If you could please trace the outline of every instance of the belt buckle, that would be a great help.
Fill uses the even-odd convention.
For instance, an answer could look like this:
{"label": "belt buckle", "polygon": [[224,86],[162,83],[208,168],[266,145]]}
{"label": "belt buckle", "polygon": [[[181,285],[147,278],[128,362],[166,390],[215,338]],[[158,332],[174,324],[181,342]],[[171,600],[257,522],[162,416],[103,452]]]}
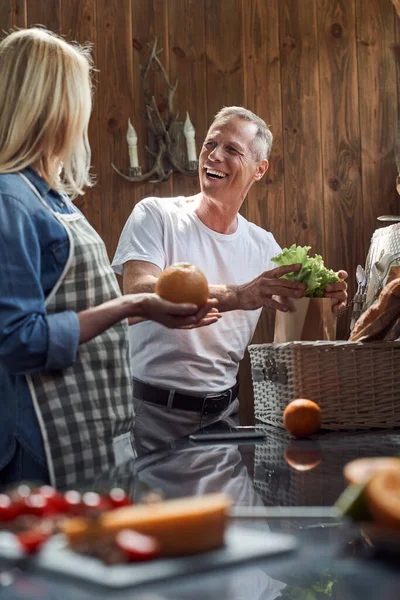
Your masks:
{"label": "belt buckle", "polygon": [[[203,415],[216,414],[223,411],[228,407],[232,400],[232,393],[233,395],[232,388],[224,392],[216,394],[211,393],[206,395],[203,400],[202,413]],[[208,401],[211,401],[212,406],[212,400],[217,398],[222,400],[225,395],[227,399],[225,406],[221,410],[217,411],[211,411],[208,407]]]}

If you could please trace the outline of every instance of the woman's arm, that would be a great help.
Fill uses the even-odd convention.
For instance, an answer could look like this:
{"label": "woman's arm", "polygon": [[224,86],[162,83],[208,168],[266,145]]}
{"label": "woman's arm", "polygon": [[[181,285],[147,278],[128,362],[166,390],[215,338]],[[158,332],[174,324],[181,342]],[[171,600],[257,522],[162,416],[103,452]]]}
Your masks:
{"label": "woman's arm", "polygon": [[126,318],[132,318],[138,321],[150,319],[170,328],[180,328],[192,326],[210,325],[216,322],[220,317],[218,312],[207,314],[216,308],[216,300],[210,300],[200,310],[195,304],[179,303],[172,303],[164,300],[155,294],[147,293],[125,295],[84,311],[78,313],[80,328],[80,344],[84,343],[95,337],[116,323]]}
{"label": "woman's arm", "polygon": [[[0,199],[0,358],[8,370],[13,373],[29,373],[38,371],[64,368],[74,362],[79,344],[79,322],[77,314],[71,311],[48,315],[45,306],[45,294],[42,281],[55,280],[63,268],[52,253],[51,248],[67,242],[66,234],[62,237],[64,230],[57,221],[53,227],[46,212],[35,208],[36,198],[32,195],[32,204],[30,197],[23,202],[17,194],[12,196],[2,192]],[[52,272],[48,272],[50,264]]]}

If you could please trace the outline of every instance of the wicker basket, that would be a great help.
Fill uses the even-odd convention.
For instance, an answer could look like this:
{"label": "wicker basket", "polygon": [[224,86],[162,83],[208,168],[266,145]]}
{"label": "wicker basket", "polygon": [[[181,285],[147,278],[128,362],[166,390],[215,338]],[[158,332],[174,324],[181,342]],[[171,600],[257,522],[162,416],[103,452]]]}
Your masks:
{"label": "wicker basket", "polygon": [[323,428],[333,430],[387,428],[400,427],[400,342],[377,342],[363,343],[341,342],[290,342],[281,344],[266,344],[249,346],[253,380],[255,417],[266,424],[283,427],[283,411],[288,403],[297,398],[308,398],[318,403],[321,407]]}

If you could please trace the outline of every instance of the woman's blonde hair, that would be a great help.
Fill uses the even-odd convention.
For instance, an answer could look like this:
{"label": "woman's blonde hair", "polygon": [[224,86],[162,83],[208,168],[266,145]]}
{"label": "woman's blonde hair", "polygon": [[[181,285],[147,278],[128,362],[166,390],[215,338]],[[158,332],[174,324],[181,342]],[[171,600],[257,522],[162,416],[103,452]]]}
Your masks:
{"label": "woman's blonde hair", "polygon": [[[91,109],[90,48],[68,43],[52,32],[39,28],[16,30],[0,42],[0,173],[10,173],[19,171],[28,166],[36,168],[47,183],[54,189],[68,193],[73,197],[83,193],[83,187],[93,185],[89,172],[91,155],[87,132]],[[63,165],[62,174],[58,175],[60,161]]]}

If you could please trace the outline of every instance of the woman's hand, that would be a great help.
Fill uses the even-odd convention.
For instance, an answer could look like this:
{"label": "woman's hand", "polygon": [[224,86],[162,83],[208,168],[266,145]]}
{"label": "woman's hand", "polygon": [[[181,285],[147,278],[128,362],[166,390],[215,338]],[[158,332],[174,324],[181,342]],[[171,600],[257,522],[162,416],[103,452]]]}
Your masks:
{"label": "woman's hand", "polygon": [[[141,312],[141,317],[147,319],[155,321],[169,328],[180,328],[189,329],[206,326],[216,323],[222,315],[218,312],[216,299],[210,299],[205,305],[200,308],[196,304],[182,303],[173,303],[163,299],[156,294],[145,293],[130,296],[133,299],[133,315],[138,316],[137,306],[137,302],[140,298]],[[130,297],[125,295],[125,301]]]}

